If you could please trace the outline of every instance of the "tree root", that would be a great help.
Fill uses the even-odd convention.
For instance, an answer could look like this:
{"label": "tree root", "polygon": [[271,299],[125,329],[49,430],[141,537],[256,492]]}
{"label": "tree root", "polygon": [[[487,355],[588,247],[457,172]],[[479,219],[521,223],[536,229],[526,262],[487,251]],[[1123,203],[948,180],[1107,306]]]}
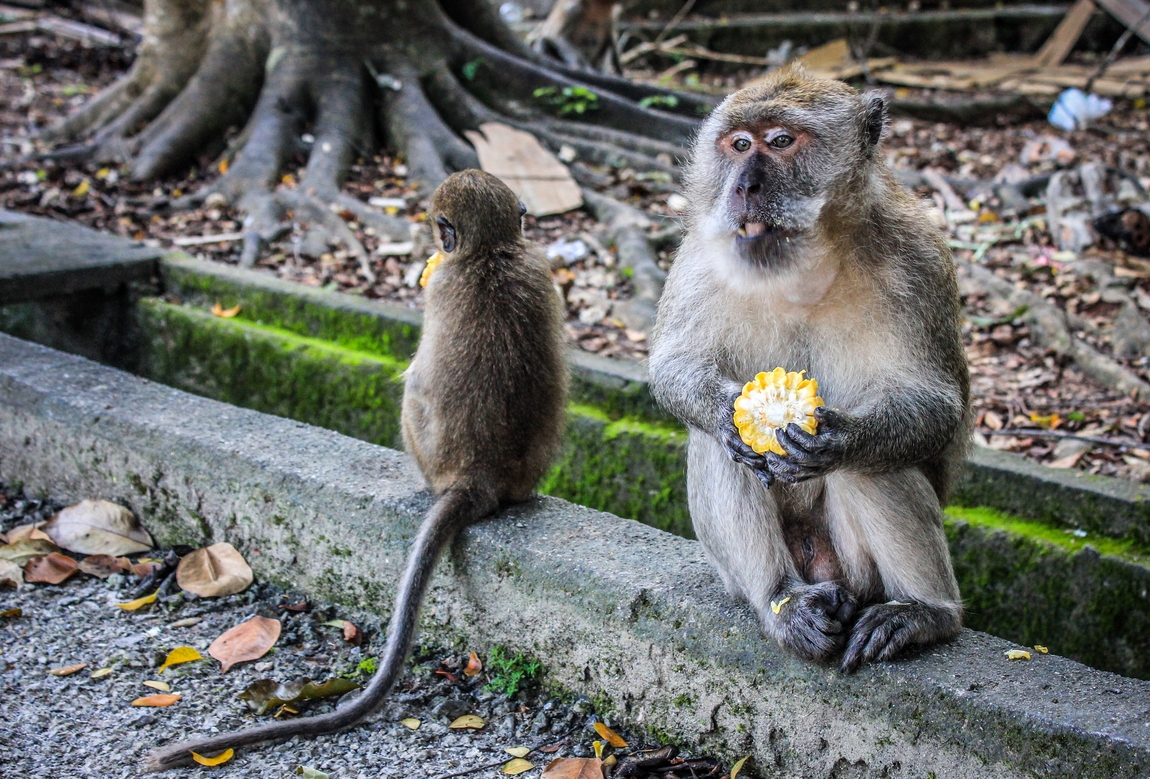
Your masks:
{"label": "tree root", "polygon": [[1017,288],[988,269],[977,264],[956,260],[959,270],[990,297],[1002,300],[1014,307],[1027,309],[1022,318],[1027,321],[1037,342],[1060,357],[1073,361],[1087,375],[1114,391],[1142,398],[1150,398],[1150,384],[1116,361],[1073,335],[1063,311],[1032,292]]}
{"label": "tree root", "polygon": [[631,329],[649,333],[653,325],[659,300],[667,274],[657,263],[657,256],[648,238],[647,230],[652,226],[651,220],[644,212],[584,187],[583,195],[587,209],[604,225],[606,237],[616,246],[618,265],[632,270],[631,280],[634,291],[633,298],[615,306],[619,318]]}
{"label": "tree root", "polygon": [[[1113,318],[1109,332],[1111,347],[1116,355],[1127,359],[1150,355],[1150,324],[1141,313],[1138,306],[1126,290],[1127,284],[1114,275],[1112,268],[1108,263],[1096,260],[1080,260],[1073,263],[1073,268],[1094,281],[1100,293],[1102,302],[1118,305],[1119,309]],[[1107,334],[1087,318],[1076,315],[1068,315],[1068,320],[1073,327],[1101,336]]]}

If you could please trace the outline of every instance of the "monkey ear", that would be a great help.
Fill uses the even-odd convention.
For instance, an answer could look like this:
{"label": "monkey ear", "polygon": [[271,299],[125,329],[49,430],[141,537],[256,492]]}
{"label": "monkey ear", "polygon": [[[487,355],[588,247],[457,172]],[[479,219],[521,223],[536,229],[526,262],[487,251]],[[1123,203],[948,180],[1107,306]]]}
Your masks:
{"label": "monkey ear", "polygon": [[882,137],[885,127],[887,116],[887,105],[885,96],[879,93],[869,93],[864,96],[864,134],[868,156],[875,149]]}

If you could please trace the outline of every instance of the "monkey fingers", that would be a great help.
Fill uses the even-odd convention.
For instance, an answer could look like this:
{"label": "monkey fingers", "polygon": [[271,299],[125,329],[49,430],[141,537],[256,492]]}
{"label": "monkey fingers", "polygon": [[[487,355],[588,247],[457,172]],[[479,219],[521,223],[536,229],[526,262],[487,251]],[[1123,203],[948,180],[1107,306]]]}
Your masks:
{"label": "monkey fingers", "polygon": [[871,606],[865,610],[852,629],[849,641],[839,669],[844,673],[854,673],[863,663],[891,660],[908,646],[932,640],[936,624],[945,617],[943,610],[930,607],[920,603],[891,603]]}
{"label": "monkey fingers", "polygon": [[776,440],[788,455],[784,457],[772,453],[767,457],[768,465],[776,478],[791,483],[805,480],[822,475],[841,465],[845,451],[842,436],[833,430],[819,435],[810,435],[797,425],[792,423],[785,429],[776,430]]}
{"label": "monkey fingers", "polygon": [[813,585],[792,581],[788,586],[780,587],[776,599],[772,600],[769,614],[764,611],[763,617],[767,631],[779,641],[782,646],[804,659],[815,660],[825,659],[840,649],[845,640],[845,626],[853,615],[856,604],[854,596],[838,582],[832,581]]}
{"label": "monkey fingers", "polygon": [[732,460],[751,469],[763,485],[768,489],[773,485],[775,478],[770,471],[766,460],[763,455],[758,454],[749,446],[743,442],[737,428],[731,423],[724,423],[720,431],[720,441]]}

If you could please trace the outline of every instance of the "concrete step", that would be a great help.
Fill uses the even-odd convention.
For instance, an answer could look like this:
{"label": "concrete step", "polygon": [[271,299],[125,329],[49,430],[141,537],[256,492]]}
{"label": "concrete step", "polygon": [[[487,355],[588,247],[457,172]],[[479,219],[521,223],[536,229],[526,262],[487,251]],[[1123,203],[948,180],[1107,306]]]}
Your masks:
{"label": "concrete step", "polygon": [[[1068,659],[1034,653],[1031,661],[1007,661],[1011,642],[968,630],[953,642],[904,660],[869,667],[852,677],[789,657],[759,635],[753,616],[721,591],[696,542],[556,499],[543,497],[467,529],[437,573],[424,619],[425,628],[483,649],[497,643],[543,659],[548,685],[588,695],[623,721],[669,740],[688,742],[728,758],[754,754],[760,775],[780,777],[852,776],[1021,777],[1150,777],[1150,683],[1093,670]],[[334,601],[385,612],[391,603],[407,543],[430,502],[413,464],[402,454],[315,427],[198,397],[60,352],[0,334],[0,479],[64,501],[96,497],[120,500],[140,515],[162,544],[229,541],[241,550],[259,577],[290,584]]]}

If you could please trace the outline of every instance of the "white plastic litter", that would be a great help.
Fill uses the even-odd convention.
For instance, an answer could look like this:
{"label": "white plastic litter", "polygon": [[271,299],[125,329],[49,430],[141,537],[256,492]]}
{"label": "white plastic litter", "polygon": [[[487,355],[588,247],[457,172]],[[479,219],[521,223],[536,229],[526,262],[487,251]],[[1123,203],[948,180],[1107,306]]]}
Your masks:
{"label": "white plastic litter", "polygon": [[546,254],[548,259],[553,260],[560,257],[565,263],[569,265],[582,259],[590,253],[590,249],[584,241],[579,239],[569,241],[561,239],[548,246]]}
{"label": "white plastic litter", "polygon": [[1053,125],[1067,131],[1085,128],[1094,120],[1106,115],[1113,107],[1112,101],[1094,94],[1088,94],[1077,88],[1071,88],[1062,92],[1052,107],[1047,120]]}

